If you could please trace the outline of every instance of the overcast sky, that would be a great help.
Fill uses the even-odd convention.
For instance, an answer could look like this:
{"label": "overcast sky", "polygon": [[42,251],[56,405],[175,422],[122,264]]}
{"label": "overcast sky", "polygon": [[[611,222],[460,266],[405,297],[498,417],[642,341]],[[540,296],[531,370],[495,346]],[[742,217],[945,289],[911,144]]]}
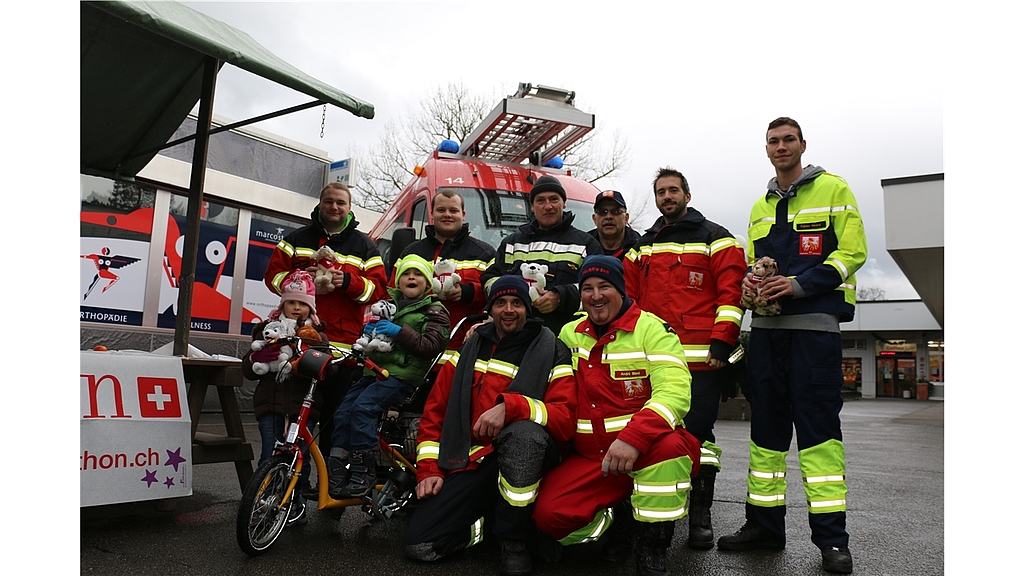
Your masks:
{"label": "overcast sky", "polygon": [[[375,119],[366,120],[329,106],[324,137],[320,138],[322,109],[314,109],[258,124],[260,128],[325,151],[332,160],[348,157],[354,146],[374,143],[387,122],[405,117],[431,89],[454,81],[497,99],[514,91],[520,81],[575,90],[577,107],[594,114],[606,142],[617,129],[631,146],[631,165],[620,177],[596,182],[598,188],[622,190],[632,206],[651,193],[651,177],[660,166],[670,165],[686,174],[692,190],[691,205],[743,238],[750,207],[774,172],[763,150],[767,122],[783,114],[800,121],[808,147],[803,159],[845,178],[857,197],[868,235],[869,261],[858,275],[859,285],[883,288],[888,299],[918,297],[885,249],[881,179],[943,172],[943,117],[938,27],[925,12],[904,10],[889,2],[880,13],[822,13],[813,6],[787,11],[784,21],[774,8],[657,7],[610,12],[592,9],[593,4],[545,3],[446,4],[186,2],[190,6],[239,29],[299,69],[375,106]],[[227,65],[218,78],[214,112],[236,121],[306,101],[307,97]],[[632,215],[636,228],[647,228],[658,214],[650,201],[646,212]]]}

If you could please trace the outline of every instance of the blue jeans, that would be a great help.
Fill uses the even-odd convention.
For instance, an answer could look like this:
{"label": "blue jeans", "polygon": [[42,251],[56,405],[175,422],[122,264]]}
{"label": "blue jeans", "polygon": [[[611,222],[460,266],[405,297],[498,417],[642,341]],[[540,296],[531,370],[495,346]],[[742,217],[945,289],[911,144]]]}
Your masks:
{"label": "blue jeans", "polygon": [[375,376],[365,376],[351,386],[334,416],[334,432],[333,446],[350,451],[364,451],[372,449],[378,445],[377,429],[381,418],[390,407],[413,393],[414,387],[394,377],[390,377],[383,381],[378,381]]}
{"label": "blue jeans", "polygon": [[[261,452],[258,466],[273,456],[275,441],[284,441],[285,427],[285,416],[277,413],[267,413],[257,418],[258,429],[261,439]],[[308,450],[303,446],[303,466],[300,476],[299,488],[304,489],[310,486],[309,481],[310,471],[314,465],[308,456]],[[314,422],[307,422],[307,428],[312,432]]]}

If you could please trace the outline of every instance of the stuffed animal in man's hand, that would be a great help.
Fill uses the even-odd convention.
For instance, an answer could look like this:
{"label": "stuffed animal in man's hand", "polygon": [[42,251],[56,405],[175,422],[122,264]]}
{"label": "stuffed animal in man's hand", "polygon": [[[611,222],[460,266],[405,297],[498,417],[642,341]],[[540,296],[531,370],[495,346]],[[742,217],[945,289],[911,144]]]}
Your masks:
{"label": "stuffed animal in man's hand", "polygon": [[397,311],[396,304],[386,300],[380,300],[371,305],[369,321],[364,327],[362,334],[353,345],[354,350],[368,352],[373,351],[388,352],[392,351],[392,336],[386,334],[384,330],[378,331],[376,326],[379,321],[386,321],[390,325]]}
{"label": "stuffed animal in man's hand", "polygon": [[253,353],[249,356],[253,362],[252,369],[255,374],[262,375],[272,372],[278,372],[278,380],[284,379],[290,372],[292,367],[289,362],[294,354],[293,349],[285,339],[296,335],[296,321],[289,318],[281,318],[267,323],[263,330],[263,340],[254,340],[251,346]]}
{"label": "stuffed animal in man's hand", "polygon": [[522,276],[529,286],[529,293],[532,303],[536,301],[544,290],[546,286],[546,280],[545,276],[548,271],[547,265],[526,262],[520,265]]}
{"label": "stuffed animal in man's hand", "polygon": [[781,303],[777,300],[770,300],[761,294],[761,282],[766,278],[778,275],[778,266],[775,260],[767,256],[757,259],[751,269],[752,276],[751,281],[755,286],[754,291],[744,290],[741,296],[741,305],[745,308],[749,309],[762,316],[774,316],[781,313]]}
{"label": "stuffed animal in man's hand", "polygon": [[433,267],[434,275],[431,279],[431,283],[433,291],[440,299],[445,299],[454,288],[458,285],[462,278],[456,271],[456,263],[446,259],[440,259]]}
{"label": "stuffed animal in man's hand", "polygon": [[340,272],[340,265],[337,260],[336,254],[331,247],[325,244],[313,254],[313,261],[317,268],[313,281],[317,294],[326,294],[334,290],[333,277],[335,273]]}

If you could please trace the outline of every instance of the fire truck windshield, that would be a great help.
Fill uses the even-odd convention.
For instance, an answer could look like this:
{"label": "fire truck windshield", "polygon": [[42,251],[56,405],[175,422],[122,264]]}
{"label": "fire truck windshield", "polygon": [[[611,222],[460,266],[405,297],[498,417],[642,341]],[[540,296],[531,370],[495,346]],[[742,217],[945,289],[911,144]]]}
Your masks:
{"label": "fire truck windshield", "polygon": [[[528,198],[525,193],[503,190],[458,188],[454,190],[464,198],[467,223],[473,236],[495,247],[507,236],[523,225],[531,221],[533,217]],[[592,212],[592,206],[584,202],[569,199],[566,204],[566,209],[576,214],[575,227],[585,230],[591,228],[589,216]]]}

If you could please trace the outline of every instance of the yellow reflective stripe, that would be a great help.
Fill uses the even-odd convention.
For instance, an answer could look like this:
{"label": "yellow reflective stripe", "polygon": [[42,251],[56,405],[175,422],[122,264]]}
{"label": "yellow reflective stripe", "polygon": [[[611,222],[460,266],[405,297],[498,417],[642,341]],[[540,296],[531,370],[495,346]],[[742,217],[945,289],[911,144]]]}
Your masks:
{"label": "yellow reflective stripe", "polygon": [[[668,355],[650,354],[647,358],[649,362],[655,363],[659,362],[663,362],[680,365],[681,366],[686,366],[685,360],[678,358],[674,356]],[[706,359],[706,353],[705,356]]]}
{"label": "yellow reflective stripe", "polygon": [[282,282],[290,273],[290,271],[285,271],[279,273],[272,278],[272,283],[279,294],[282,291],[281,286]]}
{"label": "yellow reflective stripe", "polygon": [[687,361],[698,360],[706,360],[710,349],[710,345],[683,345],[684,353]]}
{"label": "yellow reflective stripe", "polygon": [[466,547],[470,547],[479,543],[483,540],[483,525],[484,519],[481,517],[472,524],[470,528],[470,540]]}
{"label": "yellow reflective stripe", "polygon": [[492,372],[504,375],[509,377],[514,378],[518,371],[517,367],[509,363],[493,359],[486,362],[478,360],[475,364],[474,369],[481,372],[488,373]]}
{"label": "yellow reflective stripe", "polygon": [[638,494],[650,494],[654,495],[673,494],[678,491],[678,487],[676,483],[664,484],[642,484],[638,482],[634,482],[634,491]]}
{"label": "yellow reflective stripe", "polygon": [[845,280],[849,277],[849,271],[847,267],[839,260],[835,258],[828,258],[825,263],[833,266],[840,272],[841,278]]}
{"label": "yellow reflective stripe", "polygon": [[335,341],[329,341],[329,343],[332,348],[336,348],[341,350],[332,350],[332,355],[335,357],[339,357],[343,355],[342,351],[347,352],[351,351],[351,344],[344,343]]}
{"label": "yellow reflective stripe", "polygon": [[754,470],[748,470],[749,475],[758,478],[764,479],[785,478],[786,474],[785,472],[762,472]]}
{"label": "yellow reflective stripe", "polygon": [[804,483],[811,483],[834,482],[841,482],[845,481],[845,475],[827,475],[825,476],[808,477],[804,478]]}
{"label": "yellow reflective stripe", "polygon": [[316,253],[317,249],[310,248],[306,247],[296,247],[294,250],[294,255],[301,257],[312,257]]}
{"label": "yellow reflective stripe", "polygon": [[523,507],[533,502],[536,498],[539,481],[529,486],[520,488],[512,486],[499,472],[499,490],[505,500],[514,507]]}
{"label": "yellow reflective stripe", "polygon": [[548,378],[549,382],[562,377],[573,377],[573,372],[572,367],[568,365],[561,364],[552,368]]}
{"label": "yellow reflective stripe", "polygon": [[742,324],[743,310],[737,307],[729,306],[722,306],[717,309],[715,322],[728,321],[734,322],[738,325]]}
{"label": "yellow reflective stripe", "polygon": [[378,256],[372,257],[363,264],[362,265],[363,270],[368,270],[373,268],[377,266],[383,266],[383,262],[382,257]]}
{"label": "yellow reflective stripe", "polygon": [[680,255],[688,253],[691,254],[701,254],[710,257],[711,251],[709,244],[699,243],[684,243],[686,244],[663,242],[658,242],[650,245],[642,246],[639,251],[641,256],[650,256],[654,254],[671,254]]}
{"label": "yellow reflective stripe", "polygon": [[684,504],[676,509],[662,510],[649,510],[638,507],[634,507],[635,515],[642,517],[657,520],[667,520],[681,518],[686,509],[686,505]]}
{"label": "yellow reflective stripe", "polygon": [[846,506],[846,502],[845,498],[840,500],[834,500],[815,502],[809,502],[809,506],[813,508],[829,507],[838,506]]}
{"label": "yellow reflective stripe", "polygon": [[701,446],[700,464],[720,464],[718,456],[715,452]]}
{"label": "yellow reflective stripe", "polygon": [[[753,226],[759,223],[764,222],[769,222],[774,223],[777,219],[773,216],[764,216],[766,217],[759,218],[751,221],[749,225],[748,224],[748,229]],[[753,261],[753,254],[750,254],[751,261]]]}
{"label": "yellow reflective stripe", "polygon": [[579,419],[577,422],[577,428],[576,426],[577,433],[582,433],[586,434],[593,433],[593,425],[591,421],[583,419]]}
{"label": "yellow reflective stripe", "polygon": [[294,247],[289,243],[283,239],[277,244],[276,248],[280,250],[290,257],[294,255]]}
{"label": "yellow reflective stripe", "polygon": [[632,414],[615,417],[611,417],[604,420],[605,428],[607,432],[615,432],[624,429],[628,424],[632,417]]}
{"label": "yellow reflective stripe", "polygon": [[438,365],[443,365],[448,362],[452,362],[453,364],[457,364],[458,358],[459,356],[457,352],[446,351],[443,352],[438,361]]}
{"label": "yellow reflective stripe", "polygon": [[733,247],[742,249],[742,245],[733,237],[727,237],[714,241],[710,246],[710,253],[714,254],[724,249],[731,248]]}
{"label": "yellow reflective stripe", "polygon": [[[447,259],[456,265],[456,271],[460,270],[475,269],[473,270],[485,271],[489,263],[478,260],[459,260]],[[440,257],[435,260],[434,264],[436,265],[439,261],[445,259]]]}
{"label": "yellow reflective stripe", "polygon": [[475,460],[474,456],[479,452],[488,447],[485,446],[475,445],[470,448],[469,452],[469,456],[471,460]]}
{"label": "yellow reflective stripe", "polygon": [[644,408],[653,410],[669,423],[669,424],[674,429],[676,425],[676,421],[673,411],[666,406],[660,403],[649,401],[645,404]]}
{"label": "yellow reflective stripe", "polygon": [[785,494],[771,495],[760,495],[748,492],[748,499],[754,500],[760,502],[767,502],[771,503],[778,502],[785,502]]}
{"label": "yellow reflective stripe", "polygon": [[645,351],[638,351],[636,352],[628,352],[606,353],[602,354],[602,362],[608,362],[626,360],[642,360],[647,358]]}
{"label": "yellow reflective stripe", "polygon": [[856,284],[842,283],[839,288],[849,290],[856,290]]}
{"label": "yellow reflective stripe", "polygon": [[361,303],[365,303],[369,301],[375,290],[377,286],[372,281],[366,278],[363,278],[365,286],[363,291],[355,300]]}
{"label": "yellow reflective stripe", "polygon": [[425,441],[417,444],[417,454],[416,461],[419,462],[425,459],[437,459],[439,454],[439,442]]}
{"label": "yellow reflective stripe", "polygon": [[547,425],[548,415],[545,404],[541,401],[529,397],[525,397],[530,407],[530,415],[529,419],[534,422],[543,426]]}

